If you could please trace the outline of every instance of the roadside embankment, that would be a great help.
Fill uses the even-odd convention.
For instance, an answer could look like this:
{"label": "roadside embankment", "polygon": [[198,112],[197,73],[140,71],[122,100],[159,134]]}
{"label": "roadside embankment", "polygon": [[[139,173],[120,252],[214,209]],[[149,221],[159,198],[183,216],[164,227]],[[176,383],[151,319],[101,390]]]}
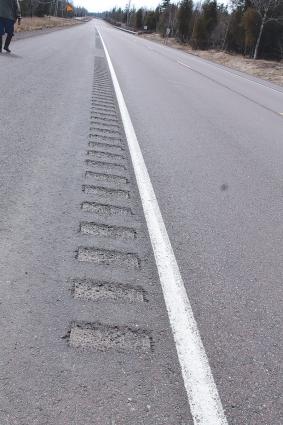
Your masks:
{"label": "roadside embankment", "polygon": [[43,17],[23,17],[21,21],[21,25],[15,24],[15,39],[19,39],[31,36],[53,31],[73,26],[78,25],[89,20],[88,18],[81,19],[73,18],[64,18],[49,16]]}

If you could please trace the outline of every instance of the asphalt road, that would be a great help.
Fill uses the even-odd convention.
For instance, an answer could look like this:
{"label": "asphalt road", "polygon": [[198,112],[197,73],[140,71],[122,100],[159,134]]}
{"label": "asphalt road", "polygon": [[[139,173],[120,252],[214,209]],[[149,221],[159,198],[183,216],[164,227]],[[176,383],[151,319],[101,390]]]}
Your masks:
{"label": "asphalt road", "polygon": [[[112,92],[103,51],[93,23],[20,41],[14,44],[15,55],[1,55],[0,141],[1,252],[0,271],[0,339],[0,422],[9,425],[57,425],[191,424],[192,420],[146,229],[134,176],[116,108],[112,107]],[[181,272],[229,424],[238,425],[282,425],[282,376],[279,371],[282,360],[282,238],[283,116],[283,91],[278,87],[169,48],[146,41],[98,22],[122,89]],[[106,131],[113,136],[96,137],[93,122],[107,113],[112,120]],[[114,265],[95,264],[111,249]],[[88,213],[90,202],[103,210]],[[82,296],[91,287],[93,300]]]}

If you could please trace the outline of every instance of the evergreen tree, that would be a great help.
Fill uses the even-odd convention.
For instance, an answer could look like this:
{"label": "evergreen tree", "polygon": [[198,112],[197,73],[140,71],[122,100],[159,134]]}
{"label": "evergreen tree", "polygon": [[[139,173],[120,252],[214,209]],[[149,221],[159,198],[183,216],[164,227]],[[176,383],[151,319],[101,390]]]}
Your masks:
{"label": "evergreen tree", "polygon": [[136,12],[135,21],[135,25],[137,29],[142,29],[143,27],[143,9],[141,8]]}
{"label": "evergreen tree", "polygon": [[207,0],[208,1],[204,2],[202,7],[203,11],[203,17],[205,25],[205,29],[208,37],[210,36],[214,28],[216,27],[218,18],[217,11],[217,4],[216,0],[211,1]]}
{"label": "evergreen tree", "polygon": [[177,17],[178,25],[178,30],[179,36],[182,42],[184,42],[188,40],[190,34],[191,28],[191,23],[193,11],[193,4],[191,0],[182,0],[180,4]]}

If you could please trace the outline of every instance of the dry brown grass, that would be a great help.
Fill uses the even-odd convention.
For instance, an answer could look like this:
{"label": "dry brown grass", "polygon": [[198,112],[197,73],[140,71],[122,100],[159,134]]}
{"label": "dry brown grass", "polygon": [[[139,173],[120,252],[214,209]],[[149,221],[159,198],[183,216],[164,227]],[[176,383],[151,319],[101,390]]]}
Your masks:
{"label": "dry brown grass", "polygon": [[80,22],[74,19],[68,19],[56,17],[39,17],[27,18],[29,17],[22,18],[21,25],[16,24],[16,32],[23,32],[39,30],[58,27],[63,27],[75,25],[80,23]]}
{"label": "dry brown grass", "polygon": [[[283,86],[283,63],[274,61],[247,59],[240,55],[233,55],[223,52],[211,50],[208,51],[194,50],[189,46],[180,44],[173,39],[169,39],[167,45],[171,47],[175,48],[211,61],[254,76],[267,80],[279,85]],[[160,43],[164,43],[164,39],[158,34],[148,34],[142,36],[148,39]]]}

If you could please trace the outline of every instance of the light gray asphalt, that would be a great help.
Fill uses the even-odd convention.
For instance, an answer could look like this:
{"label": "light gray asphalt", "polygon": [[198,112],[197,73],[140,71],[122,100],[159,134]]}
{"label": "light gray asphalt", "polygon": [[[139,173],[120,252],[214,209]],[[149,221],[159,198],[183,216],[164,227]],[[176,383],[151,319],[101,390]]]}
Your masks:
{"label": "light gray asphalt", "polygon": [[[128,154],[124,143],[103,51],[95,36],[94,27],[92,23],[78,27],[19,41],[13,45],[15,55],[0,55],[2,82],[0,104],[0,159],[1,234],[0,261],[0,421],[1,425],[78,425],[187,424],[192,422],[155,266],[147,237]],[[96,262],[107,262],[111,265],[101,265]]]}
{"label": "light gray asphalt", "polygon": [[[282,361],[282,259],[283,241],[282,237],[283,125],[283,92],[282,88],[211,63],[167,47],[158,45],[98,23],[113,62],[144,156],[169,234],[188,292],[220,395],[230,423],[239,425],[282,424],[282,372],[280,368]],[[177,62],[185,63],[190,69]]]}
{"label": "light gray asphalt", "polygon": [[[0,55],[2,78],[0,105],[0,169],[1,223],[0,300],[1,336],[0,422],[4,424],[72,424],[76,425],[173,424],[190,424],[191,420],[167,317],[148,240],[131,167],[126,158],[114,166],[105,166],[106,172],[127,178],[125,183],[100,182],[84,174],[86,170],[102,173],[102,165],[85,164],[85,159],[104,158],[85,151],[95,147],[105,151],[90,128],[90,109],[93,119],[105,108],[92,103],[99,96],[93,76],[100,76],[100,91],[111,98],[111,88],[104,73],[105,61],[101,45],[95,39],[93,22],[82,26],[20,41],[14,44],[15,56]],[[280,364],[282,304],[282,160],[283,120],[283,95],[281,89],[255,79],[238,77],[210,63],[140,39],[98,23],[106,42],[134,124],[174,250],[184,279],[220,395],[230,424],[281,424],[280,395]],[[113,349],[104,351],[84,350],[70,346],[68,330],[98,324],[104,332],[128,332],[128,350]],[[91,256],[85,247],[110,249],[139,255],[141,271],[125,270],[81,262],[76,257],[80,246],[79,259]],[[82,201],[113,204],[113,190],[106,197],[99,195],[98,186],[120,190],[116,206],[133,209],[134,217],[103,217],[80,210]],[[79,233],[81,223],[94,221],[107,224],[107,231],[127,226],[137,230],[138,241],[112,240]],[[72,292],[73,279],[104,282],[104,298],[97,301],[74,299]],[[141,341],[130,336],[150,335],[151,347],[145,354],[130,348]],[[105,295],[111,282],[123,284],[122,299],[116,294],[116,301]],[[136,289],[145,291],[145,302],[138,302],[124,293],[135,293]],[[122,189],[128,191],[130,199],[124,202]],[[185,63],[194,70],[181,66],[178,61]],[[112,129],[118,117],[114,114]],[[112,146],[111,153],[120,151]]]}

